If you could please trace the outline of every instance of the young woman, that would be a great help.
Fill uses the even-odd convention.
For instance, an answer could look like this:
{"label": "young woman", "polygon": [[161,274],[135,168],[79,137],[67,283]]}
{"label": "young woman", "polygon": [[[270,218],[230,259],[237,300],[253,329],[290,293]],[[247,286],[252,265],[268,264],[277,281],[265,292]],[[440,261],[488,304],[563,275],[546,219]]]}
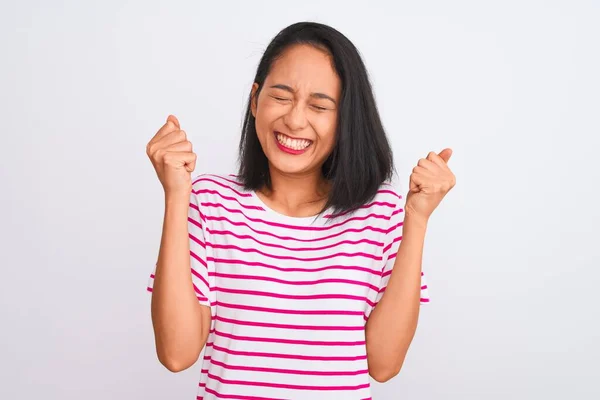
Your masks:
{"label": "young woman", "polygon": [[447,164],[452,152],[449,148],[419,160],[411,175],[407,197],[393,185],[393,155],[380,120],[364,64],[352,42],[331,27],[315,23],[297,23],[286,28],[273,39],[261,59],[250,95],[240,143],[240,167],[236,175],[201,174],[191,178],[197,159],[177,119],[171,115],[148,144],[147,153],[164,188],[166,203],[162,239],[157,263],[148,288],[153,293],[151,307],[158,359],[170,371],[181,371],[194,364],[205,346],[197,399],[370,399],[370,376],[381,383],[395,376],[400,370],[416,328],[420,305],[429,301],[421,267],[423,244],[429,217],[456,181]]}

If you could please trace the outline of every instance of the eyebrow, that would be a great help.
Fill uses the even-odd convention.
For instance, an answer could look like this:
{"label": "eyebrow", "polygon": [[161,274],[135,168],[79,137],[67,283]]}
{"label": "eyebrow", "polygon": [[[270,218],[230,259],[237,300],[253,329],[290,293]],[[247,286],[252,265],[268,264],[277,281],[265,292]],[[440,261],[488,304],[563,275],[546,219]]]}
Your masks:
{"label": "eyebrow", "polygon": [[[310,96],[316,98],[329,100],[335,104],[337,105],[336,101],[333,98],[326,94],[322,93],[311,93]],[[271,88],[280,89],[289,92],[293,94],[295,92],[290,86],[282,84],[277,84],[270,87]]]}

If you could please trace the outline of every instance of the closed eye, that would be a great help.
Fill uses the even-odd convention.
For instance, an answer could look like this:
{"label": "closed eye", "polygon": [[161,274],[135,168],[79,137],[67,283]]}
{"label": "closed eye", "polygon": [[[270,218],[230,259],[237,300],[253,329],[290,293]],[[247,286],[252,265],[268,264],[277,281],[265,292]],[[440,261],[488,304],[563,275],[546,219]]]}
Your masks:
{"label": "closed eye", "polygon": [[328,110],[327,108],[315,105],[313,105],[314,108],[319,111],[324,111]]}
{"label": "closed eye", "polygon": [[278,101],[285,101],[289,100],[287,98],[283,98],[275,96],[270,96],[273,98]]}

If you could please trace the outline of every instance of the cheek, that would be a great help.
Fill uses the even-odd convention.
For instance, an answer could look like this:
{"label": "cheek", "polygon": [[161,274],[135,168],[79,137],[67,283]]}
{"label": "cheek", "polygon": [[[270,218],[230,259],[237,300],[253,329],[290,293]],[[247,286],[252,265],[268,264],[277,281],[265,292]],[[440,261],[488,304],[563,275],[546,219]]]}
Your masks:
{"label": "cheek", "polygon": [[274,106],[266,101],[265,103],[259,104],[255,117],[257,130],[259,135],[264,135],[270,132],[272,123],[276,120],[281,117],[281,107]]}
{"label": "cheek", "polygon": [[337,125],[337,115],[333,116],[328,116],[318,120],[319,121],[315,121],[315,129],[318,133],[319,140],[328,147],[333,147],[335,140],[336,131]]}

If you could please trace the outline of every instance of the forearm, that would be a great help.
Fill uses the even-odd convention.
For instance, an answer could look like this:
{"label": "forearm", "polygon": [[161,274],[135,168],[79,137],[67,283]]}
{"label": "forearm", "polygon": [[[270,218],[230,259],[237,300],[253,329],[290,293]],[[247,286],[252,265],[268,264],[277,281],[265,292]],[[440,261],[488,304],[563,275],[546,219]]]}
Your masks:
{"label": "forearm", "polygon": [[188,368],[196,361],[205,343],[208,327],[203,325],[203,314],[207,312],[198,302],[192,283],[190,268],[190,253],[187,223],[189,202],[189,192],[173,195],[165,195],[165,210],[161,243],[153,287],[151,310],[158,358],[169,370],[178,371]]}
{"label": "forearm", "polygon": [[366,325],[366,337],[369,371],[372,377],[379,381],[385,381],[396,375],[400,370],[416,329],[420,307],[421,277],[422,258],[427,221],[406,215],[403,226],[403,235],[389,281],[383,297],[373,310]]}

